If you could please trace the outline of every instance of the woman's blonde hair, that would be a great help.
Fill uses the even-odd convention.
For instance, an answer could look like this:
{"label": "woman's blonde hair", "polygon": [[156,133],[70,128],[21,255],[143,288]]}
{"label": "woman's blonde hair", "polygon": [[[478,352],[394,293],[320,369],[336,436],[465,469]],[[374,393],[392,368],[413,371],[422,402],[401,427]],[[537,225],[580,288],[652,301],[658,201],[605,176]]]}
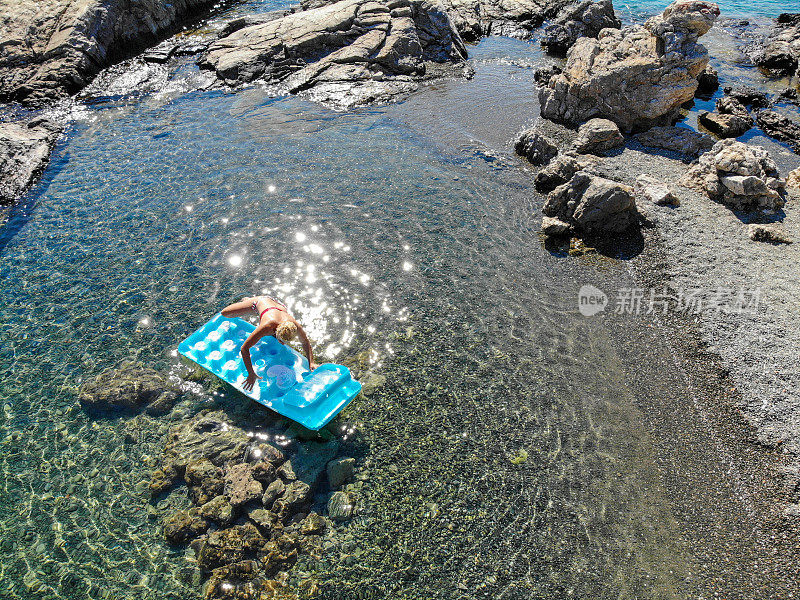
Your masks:
{"label": "woman's blonde hair", "polygon": [[296,337],[297,333],[297,327],[294,322],[286,320],[277,327],[276,334],[277,338],[282,342],[286,343],[292,341]]}

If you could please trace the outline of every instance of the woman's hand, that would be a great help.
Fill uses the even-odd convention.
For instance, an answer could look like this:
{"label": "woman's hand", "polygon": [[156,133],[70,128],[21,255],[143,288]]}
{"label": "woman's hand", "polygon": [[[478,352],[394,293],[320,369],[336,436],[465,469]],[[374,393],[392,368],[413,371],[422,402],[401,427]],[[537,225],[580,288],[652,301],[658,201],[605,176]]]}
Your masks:
{"label": "woman's hand", "polygon": [[309,366],[310,370],[311,371],[315,370],[319,365],[315,362],[312,361]]}
{"label": "woman's hand", "polygon": [[251,391],[254,385],[256,380],[259,380],[263,378],[251,372],[248,376],[244,384],[243,383],[243,388],[247,391]]}

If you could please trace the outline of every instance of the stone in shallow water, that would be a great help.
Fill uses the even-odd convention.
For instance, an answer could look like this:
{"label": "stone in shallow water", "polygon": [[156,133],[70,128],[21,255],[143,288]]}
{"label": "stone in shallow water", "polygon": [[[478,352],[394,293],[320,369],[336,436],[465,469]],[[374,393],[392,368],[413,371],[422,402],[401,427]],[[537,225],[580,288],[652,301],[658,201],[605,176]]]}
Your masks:
{"label": "stone in shallow water", "polygon": [[352,478],[354,472],[355,458],[341,457],[328,462],[326,469],[328,481],[332,489],[338,488]]}
{"label": "stone in shallow water", "polygon": [[263,485],[253,477],[253,467],[248,464],[235,464],[228,467],[224,479],[224,493],[229,498],[232,505],[236,507],[245,504],[254,500],[260,500],[263,494]]}
{"label": "stone in shallow water", "polygon": [[53,147],[62,129],[60,125],[45,119],[36,119],[26,124],[18,123],[0,123],[0,205],[14,203],[21,195],[36,179],[46,165]]}
{"label": "stone in shallow water", "polygon": [[558,149],[555,143],[549,138],[540,133],[534,128],[522,132],[516,142],[514,147],[516,153],[527,158],[530,163],[536,166],[545,165],[558,154]]}
{"label": "stone in shallow water", "polygon": [[165,521],[164,528],[165,538],[171,543],[178,544],[187,542],[205,532],[209,528],[209,523],[202,515],[200,509],[196,508],[186,510],[181,510],[174,513]]}
{"label": "stone in shallow water", "polygon": [[544,216],[542,219],[542,223],[541,227],[544,234],[550,236],[554,236],[563,235],[569,232],[571,228],[570,224],[555,217]]}
{"label": "stone in shallow water", "polygon": [[558,187],[550,193],[543,209],[545,215],[571,224],[577,231],[589,234],[620,233],[639,222],[635,203],[633,189],[629,186],[584,172],[577,172],[569,182]]}
{"label": "stone in shallow water", "polygon": [[287,485],[282,493],[274,502],[272,509],[281,521],[285,521],[298,511],[310,501],[312,493],[310,486],[304,482],[299,480],[291,482]]}
{"label": "stone in shallow water", "polygon": [[310,512],[300,524],[300,532],[306,535],[316,535],[324,533],[327,527],[327,523],[324,518],[315,512]]}
{"label": "stone in shallow water", "polygon": [[202,459],[188,464],[185,470],[184,478],[189,488],[189,497],[197,504],[203,504],[222,494],[224,490],[224,483],[222,469],[216,466],[207,459]]}
{"label": "stone in shallow water", "polygon": [[355,500],[350,492],[338,491],[332,494],[328,502],[327,509],[329,518],[335,521],[343,521],[351,518],[354,512]]}
{"label": "stone in shallow water", "polygon": [[211,532],[200,545],[197,557],[198,564],[202,570],[207,572],[222,566],[242,561],[246,554],[254,553],[265,548],[267,541],[253,524],[248,522],[244,524]]}
{"label": "stone in shallow water", "polygon": [[79,399],[84,408],[91,412],[130,412],[138,410],[155,401],[165,394],[169,394],[172,401],[177,397],[165,377],[156,371],[133,361],[123,361],[118,366],[105,370],[93,380],[83,384],[79,391]]}
{"label": "stone in shallow water", "polygon": [[800,123],[797,122],[773,110],[763,110],[758,112],[756,118],[758,125],[767,135],[781,141],[788,143],[794,151],[800,153]]}
{"label": "stone in shallow water", "polygon": [[201,506],[201,513],[204,518],[211,520],[223,527],[230,525],[234,521],[236,513],[234,507],[225,495],[218,495]]}
{"label": "stone in shallow water", "polygon": [[286,488],[286,484],[280,479],[277,479],[268,485],[262,497],[262,504],[267,508],[271,508],[278,497],[283,494]]}

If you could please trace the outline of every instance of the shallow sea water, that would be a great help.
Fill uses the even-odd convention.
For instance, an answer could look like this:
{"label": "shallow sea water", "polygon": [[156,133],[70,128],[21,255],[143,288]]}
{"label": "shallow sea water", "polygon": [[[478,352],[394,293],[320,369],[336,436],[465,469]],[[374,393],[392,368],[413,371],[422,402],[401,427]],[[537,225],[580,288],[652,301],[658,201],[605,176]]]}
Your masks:
{"label": "shallow sea water", "polygon": [[[424,86],[404,103],[340,113],[294,98],[274,98],[258,87],[231,93],[200,91],[147,96],[138,101],[106,96],[86,103],[59,144],[41,183],[14,209],[0,231],[0,464],[4,476],[0,496],[0,587],[7,598],[197,598],[200,576],[184,549],[166,546],[158,522],[182,500],[177,493],[151,507],[145,487],[169,424],[214,403],[230,407],[243,400],[190,394],[171,416],[92,420],[85,415],[75,397],[80,382],[130,356],[166,371],[175,366],[174,350],[180,340],[233,299],[262,290],[282,298],[304,323],[324,360],[363,359],[366,377],[386,377],[383,387],[353,402],[338,422],[357,430],[343,451],[358,457],[361,500],[358,517],[340,531],[340,544],[322,560],[299,563],[293,579],[315,579],[326,598],[687,598],[721,590],[747,597],[771,588],[767,573],[747,573],[761,542],[733,473],[726,479],[699,461],[667,474],[664,465],[681,454],[662,443],[670,434],[646,414],[673,400],[691,405],[691,394],[672,373],[668,354],[659,354],[648,367],[664,376],[641,383],[633,357],[658,347],[659,337],[640,323],[613,317],[586,319],[577,312],[577,290],[586,282],[610,289],[633,285],[623,260],[569,261],[544,249],[538,234],[538,203],[523,164],[509,153],[512,135],[539,114],[531,76],[544,59],[533,44],[493,37],[470,49],[477,73],[472,81],[446,80]],[[741,514],[741,522],[726,529],[713,522],[714,511]]]}

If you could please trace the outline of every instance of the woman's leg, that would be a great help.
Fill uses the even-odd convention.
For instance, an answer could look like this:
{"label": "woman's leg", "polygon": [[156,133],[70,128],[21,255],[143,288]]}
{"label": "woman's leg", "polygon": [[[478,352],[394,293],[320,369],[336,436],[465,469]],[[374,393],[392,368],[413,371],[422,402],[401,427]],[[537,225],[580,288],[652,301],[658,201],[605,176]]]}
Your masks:
{"label": "woman's leg", "polygon": [[227,307],[223,308],[221,312],[224,317],[245,317],[251,315],[253,303],[253,298],[245,298],[240,301],[229,305]]}

